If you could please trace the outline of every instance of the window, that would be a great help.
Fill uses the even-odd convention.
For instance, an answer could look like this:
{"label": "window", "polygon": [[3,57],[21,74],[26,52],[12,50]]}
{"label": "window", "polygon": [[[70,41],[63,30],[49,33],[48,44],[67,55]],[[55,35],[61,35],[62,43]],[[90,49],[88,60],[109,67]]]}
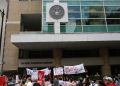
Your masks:
{"label": "window", "polygon": [[106,25],[105,20],[106,19],[84,19],[82,20],[83,24],[84,25]]}
{"label": "window", "polygon": [[105,18],[104,13],[97,13],[91,12],[93,13],[82,13],[82,18]]}
{"label": "window", "polygon": [[29,1],[27,0],[18,0],[21,1]]}
{"label": "window", "polygon": [[30,0],[33,1],[41,1],[39,0]]}
{"label": "window", "polygon": [[19,57],[20,59],[33,58],[53,58],[53,51],[52,50],[50,51],[38,51],[24,50],[20,50],[19,53]]}

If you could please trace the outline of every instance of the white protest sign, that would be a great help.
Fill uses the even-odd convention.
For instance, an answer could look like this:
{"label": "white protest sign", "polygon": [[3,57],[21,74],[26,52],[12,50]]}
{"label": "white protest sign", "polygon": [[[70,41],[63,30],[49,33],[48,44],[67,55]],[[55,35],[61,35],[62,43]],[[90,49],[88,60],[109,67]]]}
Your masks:
{"label": "white protest sign", "polygon": [[62,75],[63,73],[63,68],[61,67],[57,68],[53,68],[54,74],[55,75]]}
{"label": "white protest sign", "polygon": [[84,69],[84,65],[82,64],[78,65],[72,66],[64,66],[65,74],[75,74],[84,73],[85,71]]}
{"label": "white protest sign", "polygon": [[32,75],[33,74],[33,70],[26,68],[27,74],[28,75]]}
{"label": "white protest sign", "polygon": [[46,68],[39,71],[44,71],[46,76],[47,74],[48,76],[49,72],[50,72],[48,68]]}
{"label": "white protest sign", "polygon": [[32,81],[34,79],[38,79],[38,71],[36,70],[34,71],[33,69],[33,72],[31,76]]}

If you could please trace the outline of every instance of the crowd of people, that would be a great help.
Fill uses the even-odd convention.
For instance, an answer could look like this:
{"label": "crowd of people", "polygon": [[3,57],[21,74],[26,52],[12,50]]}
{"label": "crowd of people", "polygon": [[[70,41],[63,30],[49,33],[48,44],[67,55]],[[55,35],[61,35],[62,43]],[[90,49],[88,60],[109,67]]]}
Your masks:
{"label": "crowd of people", "polygon": [[[116,75],[113,79],[110,77],[106,77],[108,76],[103,77],[103,80],[94,80],[96,79],[90,80],[88,75],[87,74],[85,78],[80,77],[82,78],[80,78],[76,81],[71,78],[61,76],[57,77],[59,76],[54,76],[54,79],[52,80],[49,78],[43,78],[43,85],[40,85],[37,81],[37,79],[30,80],[32,79],[30,77],[26,78],[24,78],[18,81],[18,83],[19,81],[18,86],[67,86],[65,85],[64,84],[64,79],[65,81],[69,81],[69,82],[68,86],[120,86],[120,75],[117,77]],[[15,82],[15,79],[13,78],[8,82]]]}

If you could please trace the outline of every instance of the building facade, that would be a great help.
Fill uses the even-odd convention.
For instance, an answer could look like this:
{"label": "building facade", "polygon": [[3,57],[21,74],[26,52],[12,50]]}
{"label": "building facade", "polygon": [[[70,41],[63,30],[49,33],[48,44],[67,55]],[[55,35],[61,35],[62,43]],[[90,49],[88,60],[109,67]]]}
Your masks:
{"label": "building facade", "polygon": [[[10,0],[9,9],[8,19],[6,27],[6,34],[4,60],[5,64],[3,66],[4,74],[8,74],[8,72],[12,74],[17,73],[21,75],[25,74],[26,72],[25,68],[36,68],[41,69],[47,67],[51,67],[51,68],[55,67],[68,66],[77,65],[83,63],[87,68],[89,72],[89,75],[94,75],[97,71],[102,75],[112,75],[120,73],[120,67],[119,69],[120,63],[120,26],[120,1],[118,0],[63,0]],[[63,15],[64,19],[63,18],[59,19],[52,19],[56,21],[51,21],[52,16],[48,17],[50,11],[46,8],[51,4],[49,3],[54,3],[54,5],[58,5],[60,3],[67,3],[67,9],[63,12],[68,15]],[[58,14],[54,9],[52,12]],[[66,19],[69,21],[62,21]],[[60,12],[62,11],[57,11]]]}
{"label": "building facade", "polygon": [[2,67],[3,61],[3,59],[4,55],[3,57],[4,53],[4,49],[5,35],[5,29],[6,23],[7,9],[7,2],[4,0],[0,0],[0,75],[1,77],[2,69],[3,65]]}

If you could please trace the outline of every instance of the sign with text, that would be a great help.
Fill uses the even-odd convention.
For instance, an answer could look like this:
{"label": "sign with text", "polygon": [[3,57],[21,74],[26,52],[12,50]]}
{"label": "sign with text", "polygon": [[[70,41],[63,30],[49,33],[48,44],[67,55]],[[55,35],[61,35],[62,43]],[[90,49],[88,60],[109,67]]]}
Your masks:
{"label": "sign with text", "polygon": [[39,71],[44,71],[45,73],[45,75],[47,75],[52,71],[47,68],[46,68]]}
{"label": "sign with text", "polygon": [[57,68],[53,68],[54,74],[55,75],[63,75],[63,68],[61,67]]}
{"label": "sign with text", "polygon": [[32,75],[33,74],[33,70],[26,68],[27,74],[28,75]]}
{"label": "sign with text", "polygon": [[31,59],[19,59],[19,65],[17,66],[22,67],[47,67],[49,64],[49,67],[51,67],[55,66],[55,59],[33,59],[35,60]]}
{"label": "sign with text", "polygon": [[64,66],[65,75],[66,74],[75,74],[84,73],[85,72],[84,67],[84,65],[82,64],[78,65],[72,66]]}
{"label": "sign with text", "polygon": [[38,83],[41,85],[43,85],[43,80],[45,72],[43,71],[38,71]]}

